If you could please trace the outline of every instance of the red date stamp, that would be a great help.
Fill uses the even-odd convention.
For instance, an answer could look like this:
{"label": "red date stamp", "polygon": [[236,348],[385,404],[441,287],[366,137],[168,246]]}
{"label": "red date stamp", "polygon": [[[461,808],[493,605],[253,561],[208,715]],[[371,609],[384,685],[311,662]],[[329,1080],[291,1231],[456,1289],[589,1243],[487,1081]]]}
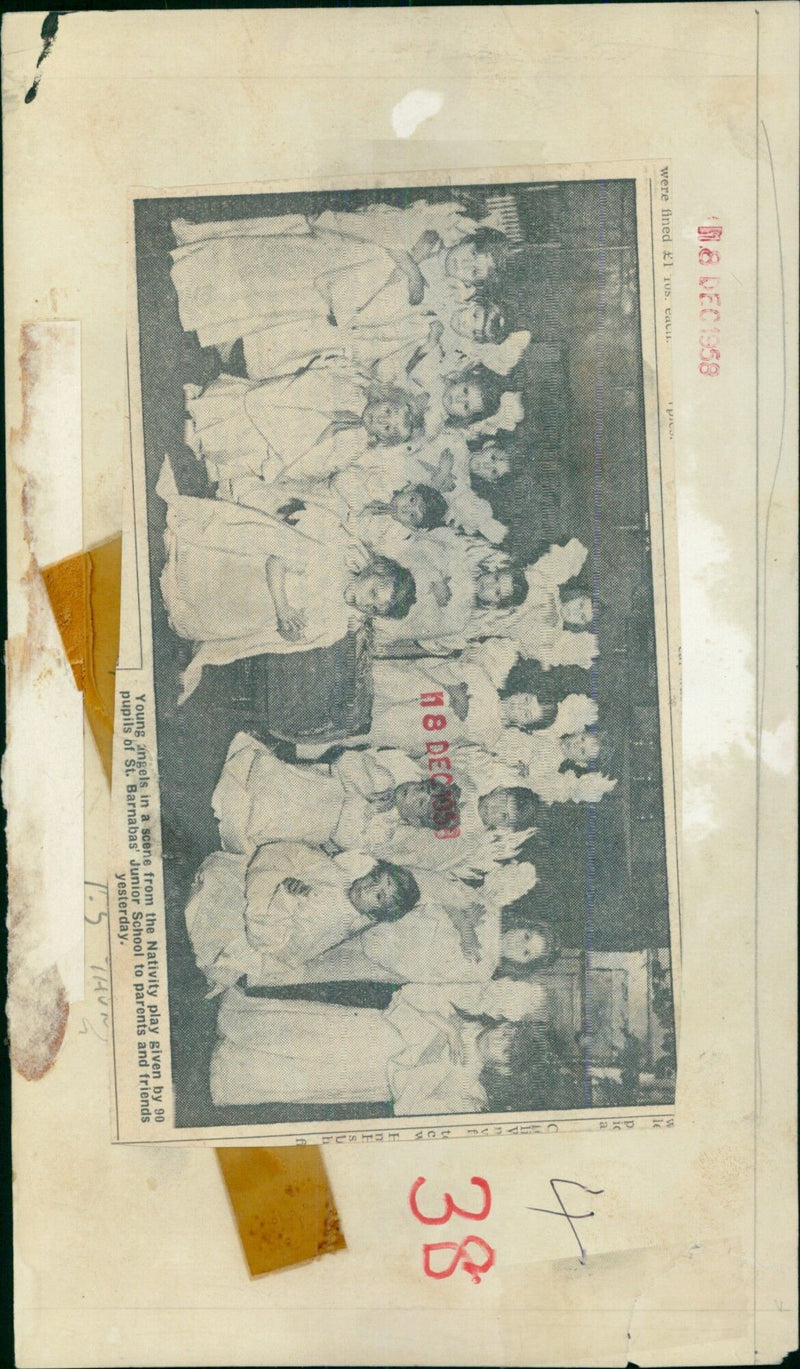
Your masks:
{"label": "red date stamp", "polygon": [[[455,782],[452,773],[451,761],[445,754],[449,749],[448,741],[440,739],[428,741],[426,745],[432,802],[435,836],[439,839],[452,839],[460,835],[458,804],[451,789]],[[422,726],[426,732],[439,732],[447,727],[446,713],[426,711],[422,717]],[[420,704],[423,709],[444,708],[444,695],[441,691],[420,694]]]}
{"label": "red date stamp", "polygon": [[[425,1243],[422,1248],[424,1273],[428,1277],[439,1280],[451,1277],[460,1266],[476,1285],[495,1263],[496,1251],[481,1237],[470,1234],[460,1241],[444,1241]],[[417,1201],[417,1195],[427,1180],[422,1176],[415,1180],[409,1194],[409,1205],[415,1218],[424,1225],[436,1226],[445,1224],[454,1216],[477,1222],[485,1220],[490,1213],[492,1202],[489,1184],[481,1177],[473,1176],[469,1182],[480,1190],[482,1200],[477,1210],[468,1210],[457,1205],[449,1193],[442,1194],[443,1211],[436,1214],[422,1212]],[[439,1260],[439,1252],[449,1252],[450,1258],[442,1264]]]}
{"label": "red date stamp", "polygon": [[[721,295],[719,289],[720,275],[700,275],[699,280],[699,318],[702,328],[699,337],[699,371],[701,375],[715,377],[720,374],[721,362]],[[710,221],[697,227],[698,253],[699,266],[706,268],[718,266],[721,260],[720,248],[708,245],[720,242],[723,232],[722,226]]]}

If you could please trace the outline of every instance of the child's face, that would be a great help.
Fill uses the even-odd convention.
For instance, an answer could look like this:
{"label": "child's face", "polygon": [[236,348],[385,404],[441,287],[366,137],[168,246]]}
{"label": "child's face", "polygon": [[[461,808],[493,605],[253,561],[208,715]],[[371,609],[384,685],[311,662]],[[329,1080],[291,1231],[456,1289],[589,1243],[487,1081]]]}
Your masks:
{"label": "child's face", "polygon": [[369,917],[373,917],[391,904],[395,894],[395,886],[390,874],[386,871],[376,868],[351,884],[348,894],[349,899],[358,912]]}
{"label": "child's face", "polygon": [[490,253],[480,250],[471,242],[465,241],[449,248],[445,256],[445,273],[468,284],[477,284],[486,280],[492,268],[492,259]]}
{"label": "child's face", "polygon": [[524,727],[540,721],[542,714],[542,708],[536,695],[529,693],[518,693],[510,696],[505,702],[505,714],[507,722],[516,727]]}
{"label": "child's face", "polygon": [[502,449],[492,444],[488,444],[471,454],[469,462],[470,473],[488,482],[496,482],[510,473],[510,461]]}
{"label": "child's face", "polygon": [[454,331],[461,336],[475,340],[482,340],[485,335],[487,312],[486,307],[479,302],[473,302],[454,312],[451,318],[451,325]]}
{"label": "child's face", "polygon": [[540,931],[526,928],[517,928],[505,932],[501,935],[500,942],[501,955],[505,958],[513,961],[518,964],[524,965],[537,960],[545,954],[547,948],[545,938]]}
{"label": "child's face", "polygon": [[562,613],[565,622],[573,626],[584,628],[591,626],[593,619],[593,607],[591,598],[587,595],[579,595],[563,602],[562,607]]}
{"label": "child's face", "polygon": [[511,1047],[515,1034],[515,1026],[509,1022],[502,1022],[483,1031],[478,1039],[478,1049],[484,1064],[502,1066],[507,1066]]}
{"label": "child's face", "polygon": [[499,787],[488,794],[480,797],[478,801],[478,812],[485,827],[492,829],[514,828],[517,815],[516,799],[510,791],[503,787]]}
{"label": "child's face", "polygon": [[414,826],[423,827],[434,827],[431,787],[424,781],[408,781],[399,785],[395,792],[395,801],[397,810],[403,820]]}
{"label": "child's face", "polygon": [[412,423],[410,410],[407,404],[394,400],[373,400],[366,407],[362,415],[362,423],[371,437],[378,442],[391,445],[408,440],[412,433]]}
{"label": "child's face", "polygon": [[478,603],[487,608],[498,607],[509,602],[513,594],[513,579],[509,571],[501,569],[483,571],[478,580],[476,586],[476,596]]}
{"label": "child's face", "polygon": [[391,516],[404,526],[410,529],[418,529],[423,527],[426,513],[425,502],[419,491],[408,488],[395,492],[392,496],[390,503]]}
{"label": "child's face", "polygon": [[394,586],[392,580],[378,574],[363,572],[352,580],[345,593],[345,600],[364,614],[382,616],[388,613],[393,596]]}
{"label": "child's face", "polygon": [[599,751],[599,743],[596,735],[587,731],[566,735],[561,740],[562,750],[565,758],[575,764],[588,765],[598,757]]}
{"label": "child's face", "polygon": [[458,421],[466,421],[479,416],[483,411],[483,396],[479,384],[474,380],[453,380],[446,384],[443,395],[443,406],[448,416]]}

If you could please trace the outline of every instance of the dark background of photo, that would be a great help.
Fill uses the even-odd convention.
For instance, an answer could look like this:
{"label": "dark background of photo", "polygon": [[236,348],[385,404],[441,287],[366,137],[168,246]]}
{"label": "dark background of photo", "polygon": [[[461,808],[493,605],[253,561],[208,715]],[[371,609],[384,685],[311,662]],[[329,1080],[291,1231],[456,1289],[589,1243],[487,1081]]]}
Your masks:
{"label": "dark background of photo", "polygon": [[[601,724],[615,739],[616,789],[597,805],[554,804],[522,855],[535,863],[540,881],[525,901],[558,927],[565,946],[586,952],[669,947],[669,928],[640,334],[634,181],[619,180],[507,185],[499,188],[514,200],[523,243],[494,295],[512,325],[530,330],[533,342],[508,382],[522,393],[526,418],[508,441],[526,451],[522,473],[480,491],[509,530],[506,548],[528,564],[552,544],[577,536],[591,552],[581,576],[568,587],[599,595],[599,656],[594,670],[546,670],[524,661],[513,670],[508,688],[533,690],[544,700],[557,700],[574,691],[597,698]],[[182,331],[170,275],[171,219],[182,216],[196,222],[390,203],[459,199],[477,219],[497,186],[139,200],[136,204],[136,252],[159,761],[173,1070],[177,1126],[237,1125],[391,1115],[385,1106],[213,1108],[207,1088],[217,1009],[194,962],[182,914],[201,860],[220,845],[210,800],[231,739],[241,724],[230,708],[230,677],[223,668],[206,670],[200,688],[179,708],[179,677],[192,652],[169,628],[157,583],[164,559],[164,506],[154,489],[165,453],[169,453],[183,493],[210,496],[204,469],[183,442],[183,384],[205,384],[223,369],[216,353]],[[304,986],[303,995],[382,1008],[392,992],[384,984]],[[280,742],[278,752],[291,761],[292,747]],[[296,996],[296,990],[273,991],[274,996]]]}

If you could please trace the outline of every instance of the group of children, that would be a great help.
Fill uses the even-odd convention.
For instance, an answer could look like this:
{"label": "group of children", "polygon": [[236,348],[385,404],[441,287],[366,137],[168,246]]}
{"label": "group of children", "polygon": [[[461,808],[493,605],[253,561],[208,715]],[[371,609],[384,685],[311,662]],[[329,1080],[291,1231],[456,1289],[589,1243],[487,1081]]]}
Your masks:
{"label": "group of children", "polygon": [[[166,560],[160,585],[172,627],[195,651],[183,680],[183,699],[198,685],[203,666],[326,646],[367,625],[374,651],[372,730],[328,762],[287,764],[259,739],[239,732],[230,747],[213,799],[222,845],[201,866],[185,915],[193,948],[212,995],[222,994],[210,1083],[215,1104],[387,1102],[397,1115],[486,1111],[509,1105],[509,1079],[535,1097],[546,1073],[555,1098],[561,1069],[552,1042],[544,971],[559,953],[553,928],[511,907],[536,884],[535,868],[518,854],[535,832],[542,804],[599,801],[612,787],[609,743],[590,697],[572,693],[555,707],[504,687],[518,659],[589,669],[597,651],[597,606],[590,596],[563,588],[579,574],[588,553],[575,538],[524,567],[500,546],[507,531],[472,484],[502,481],[523,457],[508,437],[525,413],[509,376],[531,338],[527,331],[510,334],[490,292],[515,249],[497,228],[470,222],[459,205],[419,203],[196,225],[176,220],[172,271],[183,327],[219,353],[224,371],[204,389],[185,387],[186,439],[217,488],[213,499],[181,495],[167,457],[156,488],[166,505]],[[255,995],[247,989],[350,980],[399,984],[386,1011]],[[433,766],[419,700],[440,697],[447,722],[447,756]],[[441,794],[447,788],[450,818],[442,830]],[[237,349],[247,374],[232,373]]]}

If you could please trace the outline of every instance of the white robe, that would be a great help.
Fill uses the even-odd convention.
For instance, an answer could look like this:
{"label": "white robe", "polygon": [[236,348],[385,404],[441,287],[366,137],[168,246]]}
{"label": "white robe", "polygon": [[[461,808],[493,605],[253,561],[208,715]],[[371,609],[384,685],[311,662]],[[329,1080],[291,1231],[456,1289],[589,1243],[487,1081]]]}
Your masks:
{"label": "white robe", "polygon": [[183,219],[172,222],[177,245],[173,253],[172,279],[177,292],[182,327],[197,332],[201,346],[219,346],[253,334],[275,330],[275,357],[294,353],[293,332],[315,338],[315,328],[333,318],[345,328],[355,316],[368,322],[398,315],[410,308],[406,279],[389,284],[397,267],[390,249],[410,251],[423,232],[434,228],[448,246],[475,229],[458,204],[429,205],[420,200],[402,210],[380,204],[349,212],[326,211],[313,220],[298,214],[192,225]]}
{"label": "white robe", "polygon": [[[368,563],[366,550],[348,539],[338,523],[313,527],[316,535],[304,534],[279,519],[217,499],[200,499],[178,494],[169,460],[165,460],[156,490],[168,505],[165,538],[167,557],[159,584],[172,628],[180,636],[197,644],[195,655],[183,678],[183,700],[198,686],[204,665],[220,665],[262,653],[289,653],[332,644],[343,638],[358,615],[345,601],[345,592],[355,572]],[[289,642],[280,634],[274,602],[267,582],[266,563],[269,556],[277,556],[286,566],[286,593],[291,607],[304,611],[307,619],[302,640]]]}
{"label": "white robe", "polygon": [[[448,989],[444,986],[410,985],[399,989],[386,1012],[319,1003],[248,997],[235,987],[228,990],[221,1002],[218,1023],[218,1040],[211,1061],[211,1095],[216,1106],[243,1105],[278,1102],[314,1105],[369,1102],[392,1102],[394,1115],[439,1115],[480,1112],[486,1108],[486,1094],[479,1080],[483,1065],[477,1046],[480,1024],[462,1019],[454,1009],[482,1012],[478,988]],[[463,1055],[462,1063],[454,1064],[449,1044],[449,1034],[456,1032]]]}
{"label": "white robe", "polygon": [[[267,746],[247,734],[241,732],[234,737],[211,802],[219,824],[222,844],[226,850],[250,855],[266,842],[285,841],[320,845],[331,840],[343,849],[371,853],[375,846],[390,850],[398,819],[395,812],[381,813],[370,802],[370,797],[394,788],[396,775],[363,752],[345,752],[330,768],[323,765],[291,765],[279,760]],[[416,777],[416,771],[411,767],[406,778]]]}
{"label": "white robe", "polygon": [[[322,479],[356,461],[371,449],[369,437],[360,420],[368,399],[370,381],[352,369],[318,359],[303,370],[259,382],[223,374],[210,383],[199,397],[189,398],[187,407],[193,426],[190,445],[205,462],[210,479],[217,482],[256,475],[268,485],[279,479]],[[344,416],[351,426],[340,427]]]}
{"label": "white robe", "polygon": [[[206,974],[212,996],[246,976],[250,984],[289,983],[302,981],[306,962],[372,925],[369,917],[359,913],[347,895],[353,882],[374,867],[374,860],[358,853],[344,853],[332,858],[312,847],[294,842],[275,842],[258,849],[252,858],[227,852],[213,852],[200,867],[186,911],[186,923],[198,967]],[[283,886],[287,878],[298,879],[308,886],[308,893],[295,894]]]}
{"label": "white robe", "polygon": [[[488,643],[474,643],[456,660],[438,661],[434,658],[404,661],[376,660],[373,664],[374,700],[370,741],[377,747],[400,747],[412,756],[423,756],[431,735],[423,730],[422,719],[427,710],[420,703],[421,695],[444,692],[443,711],[447,719],[446,738],[449,744],[461,741],[473,742],[493,751],[505,730],[499,692],[518,656],[512,643],[493,638]],[[450,705],[447,692],[463,683],[468,687],[467,716],[461,720]]]}

